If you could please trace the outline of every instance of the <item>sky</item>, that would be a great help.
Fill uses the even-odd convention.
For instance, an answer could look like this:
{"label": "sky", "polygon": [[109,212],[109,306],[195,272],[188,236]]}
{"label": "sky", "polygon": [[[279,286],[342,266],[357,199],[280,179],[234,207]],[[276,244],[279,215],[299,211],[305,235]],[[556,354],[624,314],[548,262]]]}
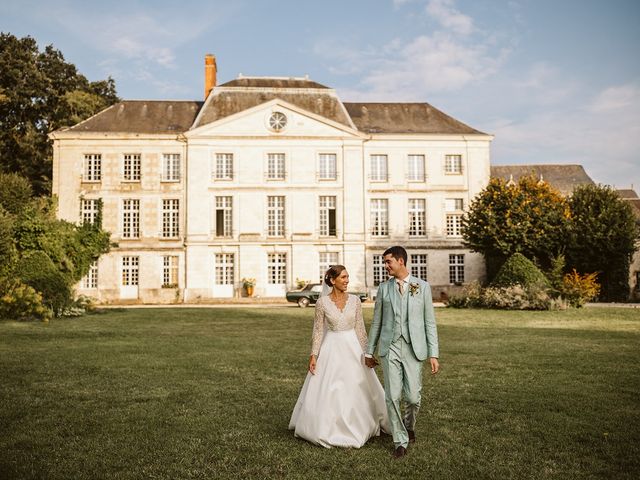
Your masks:
{"label": "sky", "polygon": [[236,78],[240,73],[249,76],[308,76],[313,80],[335,89],[343,101],[427,102],[472,127],[495,136],[491,150],[491,164],[581,164],[594,182],[640,191],[640,0],[193,0],[129,0],[125,1],[61,0],[0,0],[0,31],[35,38],[42,49],[51,43],[91,81],[113,77],[121,99],[203,100],[204,54],[216,54],[219,84]]}

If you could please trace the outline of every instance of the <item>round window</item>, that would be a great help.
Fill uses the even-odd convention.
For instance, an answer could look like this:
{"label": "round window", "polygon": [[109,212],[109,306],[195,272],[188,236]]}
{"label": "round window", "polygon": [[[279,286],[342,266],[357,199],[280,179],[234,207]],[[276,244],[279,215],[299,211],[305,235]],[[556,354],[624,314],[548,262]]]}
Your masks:
{"label": "round window", "polygon": [[279,131],[285,128],[287,122],[287,118],[285,114],[280,112],[273,112],[269,119],[269,127],[275,131]]}

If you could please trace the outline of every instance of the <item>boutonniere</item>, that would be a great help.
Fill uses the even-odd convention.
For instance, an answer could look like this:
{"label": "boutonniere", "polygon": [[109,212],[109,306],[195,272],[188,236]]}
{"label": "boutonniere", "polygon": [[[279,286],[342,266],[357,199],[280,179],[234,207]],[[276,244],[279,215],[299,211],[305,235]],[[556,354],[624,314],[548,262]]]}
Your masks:
{"label": "boutonniere", "polygon": [[419,284],[417,283],[410,283],[409,287],[411,296],[413,296],[419,294]]}

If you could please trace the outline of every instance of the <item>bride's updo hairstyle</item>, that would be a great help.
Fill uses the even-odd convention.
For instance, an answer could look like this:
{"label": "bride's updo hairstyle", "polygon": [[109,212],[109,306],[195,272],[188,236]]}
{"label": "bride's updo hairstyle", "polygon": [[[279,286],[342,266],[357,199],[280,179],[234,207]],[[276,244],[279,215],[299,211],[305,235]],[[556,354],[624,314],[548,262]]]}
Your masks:
{"label": "bride's updo hairstyle", "polygon": [[334,287],[330,280],[334,280],[347,268],[342,265],[332,265],[326,272],[324,276],[324,282],[330,287]]}

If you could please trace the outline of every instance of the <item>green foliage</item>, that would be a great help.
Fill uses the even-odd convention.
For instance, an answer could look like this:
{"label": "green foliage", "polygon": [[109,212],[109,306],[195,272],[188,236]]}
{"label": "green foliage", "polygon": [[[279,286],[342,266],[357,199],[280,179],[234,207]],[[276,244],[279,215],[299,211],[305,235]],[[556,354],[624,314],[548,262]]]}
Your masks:
{"label": "green foliage", "polygon": [[482,288],[478,283],[467,286],[460,295],[450,296],[448,306],[454,308],[481,308],[515,310],[555,310],[567,308],[565,302],[561,299],[553,299],[542,284],[534,284],[524,287],[519,284],[506,286]]}
{"label": "green foliage", "polygon": [[32,287],[37,291],[42,294],[43,302],[51,309],[55,316],[61,315],[65,308],[71,303],[72,299],[71,283],[68,278],[62,274],[45,252],[41,251],[31,251],[25,253],[18,261],[16,269],[16,276],[24,283]]}
{"label": "green foliage", "polygon": [[507,287],[515,285],[520,285],[526,288],[533,286],[544,287],[548,286],[548,281],[544,275],[536,265],[520,253],[515,253],[505,262],[492,282],[492,286],[497,287]]}
{"label": "green foliage", "polygon": [[571,215],[569,223],[569,230],[567,254],[570,265],[580,272],[599,272],[599,280],[602,286],[601,299],[608,301],[627,301],[630,291],[628,274],[631,258],[636,249],[636,242],[640,233],[630,204],[621,199],[612,187],[596,185],[586,185],[577,187],[569,201]]}
{"label": "green foliage", "polygon": [[0,172],[0,206],[9,213],[15,215],[20,213],[27,205],[30,201],[33,194],[31,185],[27,179],[15,173],[4,173]]}
{"label": "green foliage", "polygon": [[110,78],[106,80],[91,82],[78,72],[74,65],[66,62],[61,52],[49,45],[41,52],[35,40],[30,37],[18,38],[8,33],[0,33],[0,165],[4,171],[17,172],[28,178],[37,194],[47,193],[50,189],[52,160],[51,145],[47,135],[57,129],[87,118],[117,101],[114,81]]}
{"label": "green foliage", "polygon": [[600,286],[597,281],[598,273],[592,273],[581,275],[574,269],[564,276],[562,282],[562,296],[568,301],[571,306],[577,307],[581,307],[587,302],[597,297],[600,291]]}
{"label": "green foliage", "polygon": [[0,318],[3,319],[19,321],[34,320],[48,321],[51,317],[51,310],[47,308],[43,305],[42,296],[32,287],[16,280],[0,279]]}
{"label": "green foliage", "polygon": [[0,278],[9,274],[17,254],[13,237],[14,229],[14,218],[6,212],[1,206],[0,208]]}
{"label": "green foliage", "polygon": [[520,178],[517,184],[512,185],[501,179],[495,178],[490,180],[489,184],[472,202],[469,210],[463,219],[463,237],[466,245],[474,251],[482,253],[487,259],[491,259],[488,274],[490,280],[500,264],[514,253],[521,253],[528,258],[538,260],[540,264],[546,268],[550,263],[551,258],[563,250],[566,239],[566,229],[568,213],[567,203],[561,195],[546,183],[540,181],[533,175]]}

